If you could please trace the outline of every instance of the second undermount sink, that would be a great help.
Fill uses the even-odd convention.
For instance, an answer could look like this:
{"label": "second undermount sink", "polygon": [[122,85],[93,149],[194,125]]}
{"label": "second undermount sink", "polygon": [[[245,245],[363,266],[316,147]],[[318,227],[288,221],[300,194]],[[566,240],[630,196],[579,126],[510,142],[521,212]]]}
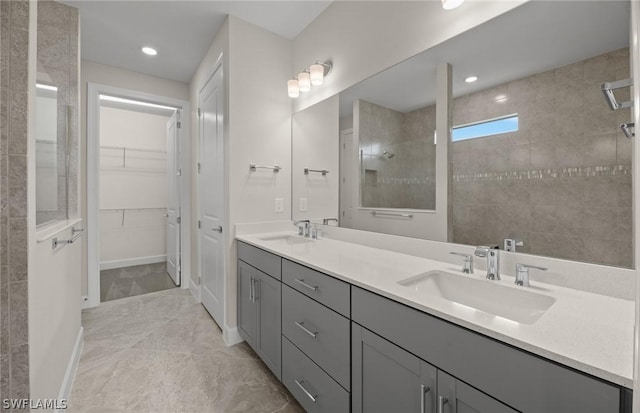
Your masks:
{"label": "second undermount sink", "polygon": [[263,237],[258,239],[262,241],[275,242],[288,245],[306,244],[307,243],[313,242],[313,240],[299,236],[292,235],[286,234],[276,235]]}
{"label": "second undermount sink", "polygon": [[556,298],[522,289],[512,288],[493,282],[470,277],[457,275],[443,271],[431,271],[399,281],[398,284],[427,295],[435,295],[439,297],[467,307],[523,324],[532,324],[536,321],[555,303]]}

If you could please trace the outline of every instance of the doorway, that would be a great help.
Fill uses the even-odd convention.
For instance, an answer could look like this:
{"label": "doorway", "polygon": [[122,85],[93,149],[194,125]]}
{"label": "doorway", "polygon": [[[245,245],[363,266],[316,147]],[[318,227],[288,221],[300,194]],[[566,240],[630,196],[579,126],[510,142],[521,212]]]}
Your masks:
{"label": "doorway", "polygon": [[188,288],[190,267],[189,225],[181,225],[190,221],[190,190],[189,174],[181,171],[189,171],[189,122],[181,114],[189,112],[188,102],[90,83],[87,98],[87,175],[88,197],[87,203],[88,251],[88,295],[85,307],[97,306],[100,302],[177,287]]}

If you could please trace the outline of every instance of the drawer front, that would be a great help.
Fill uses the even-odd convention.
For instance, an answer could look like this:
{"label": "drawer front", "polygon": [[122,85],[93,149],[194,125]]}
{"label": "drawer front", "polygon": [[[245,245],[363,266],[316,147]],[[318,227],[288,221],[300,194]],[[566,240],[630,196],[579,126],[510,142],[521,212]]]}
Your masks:
{"label": "drawer front", "polygon": [[283,284],[282,293],[282,334],[285,336],[346,389],[350,388],[350,323],[347,319]]}
{"label": "drawer front", "polygon": [[283,362],[282,381],[289,390],[308,413],[322,412],[331,413],[349,412],[349,393],[344,389],[287,339],[282,336],[282,354]]}
{"label": "drawer front", "polygon": [[282,281],[293,288],[338,312],[346,317],[350,317],[350,285],[342,281],[327,275],[290,261],[283,259],[282,268]]}
{"label": "drawer front", "polygon": [[250,245],[239,241],[237,253],[239,259],[249,264],[263,272],[278,280],[281,280],[282,259],[278,256]]}
{"label": "drawer front", "polygon": [[619,413],[622,393],[620,388],[486,337],[354,286],[352,292],[352,312],[354,321],[381,336],[443,370],[499,400],[524,412],[544,412]]}

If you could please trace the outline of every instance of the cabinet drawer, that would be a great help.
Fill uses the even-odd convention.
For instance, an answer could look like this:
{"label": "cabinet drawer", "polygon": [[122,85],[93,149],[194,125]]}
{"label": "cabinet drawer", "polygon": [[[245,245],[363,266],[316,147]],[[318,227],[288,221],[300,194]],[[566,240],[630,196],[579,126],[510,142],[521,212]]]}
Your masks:
{"label": "cabinet drawer", "polygon": [[572,370],[440,319],[359,288],[352,287],[352,313],[354,321],[390,341],[487,394],[523,412],[545,412],[618,413],[621,409],[621,400],[625,394],[620,387]]}
{"label": "cabinet drawer", "polygon": [[247,263],[278,280],[281,280],[282,259],[278,256],[242,242],[238,242],[237,254],[239,259]]}
{"label": "cabinet drawer", "polygon": [[340,280],[290,261],[284,259],[282,265],[282,281],[293,288],[338,312],[346,317],[350,317],[350,285]]}
{"label": "cabinet drawer", "polygon": [[349,412],[349,393],[345,390],[286,338],[282,336],[282,351],[283,363],[282,380],[284,384],[308,413],[324,412],[331,413]]}
{"label": "cabinet drawer", "polygon": [[350,388],[350,323],[347,319],[283,284],[282,291],[282,334],[285,336],[346,389]]}

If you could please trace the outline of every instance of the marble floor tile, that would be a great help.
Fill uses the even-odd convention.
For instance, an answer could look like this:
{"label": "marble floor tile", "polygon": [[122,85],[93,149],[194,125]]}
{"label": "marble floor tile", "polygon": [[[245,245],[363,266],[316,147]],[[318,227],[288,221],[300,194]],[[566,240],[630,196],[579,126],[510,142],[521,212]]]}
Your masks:
{"label": "marble floor tile", "polygon": [[100,293],[102,302],[169,289],[176,287],[166,270],[166,263],[156,263],[105,270],[100,271]]}
{"label": "marble floor tile", "polygon": [[85,331],[85,342],[70,398],[68,411],[72,413],[109,413],[152,412],[156,413],[203,412],[269,412],[298,413],[304,410],[245,342],[228,348],[224,343],[220,329],[202,306],[196,302],[188,291],[176,288],[107,302],[99,307],[83,311],[82,318]]}

